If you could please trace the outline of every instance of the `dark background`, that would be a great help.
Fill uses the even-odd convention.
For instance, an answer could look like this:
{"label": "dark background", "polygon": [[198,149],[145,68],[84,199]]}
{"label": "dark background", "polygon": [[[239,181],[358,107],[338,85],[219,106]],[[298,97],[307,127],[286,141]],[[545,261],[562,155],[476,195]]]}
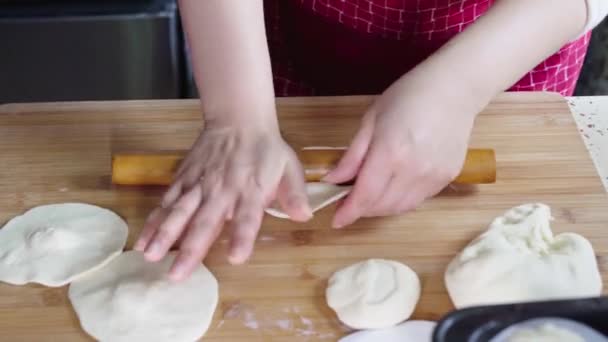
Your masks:
{"label": "dark background", "polygon": [[[197,96],[191,72],[187,49],[181,28],[175,0],[55,0],[0,0],[0,103],[51,101],[185,98]],[[594,31],[591,47],[575,95],[595,95],[608,94],[608,24],[604,23]]]}
{"label": "dark background", "polygon": [[575,95],[579,96],[590,95],[608,95],[608,20],[604,20],[593,32],[590,48],[586,58],[584,66],[577,87]]}

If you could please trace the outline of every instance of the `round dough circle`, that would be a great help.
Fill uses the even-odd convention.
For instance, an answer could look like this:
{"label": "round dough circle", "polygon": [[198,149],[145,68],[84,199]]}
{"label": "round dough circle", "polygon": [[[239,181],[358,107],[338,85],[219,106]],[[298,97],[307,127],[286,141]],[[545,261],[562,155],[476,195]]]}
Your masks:
{"label": "round dough circle", "polygon": [[538,203],[522,205],[511,209],[493,221],[488,230],[472,242],[458,255],[450,263],[445,274],[445,283],[452,301],[457,308],[479,305],[484,305],[597,296],[601,294],[602,282],[592,245],[583,237],[574,233],[564,233],[554,236],[550,227],[551,214],[548,206]]}
{"label": "round dough circle", "polygon": [[121,253],[127,240],[128,226],[119,216],[109,210],[92,205],[76,203],[66,203],[40,206],[10,220],[0,231],[0,281],[18,285],[34,282],[49,286],[62,286],[86,273],[102,266]]}
{"label": "round dough circle", "polygon": [[[314,213],[332,204],[346,196],[351,190],[352,186],[341,186],[333,184],[320,182],[308,182],[306,185],[306,190],[308,201],[313,213]],[[265,210],[266,213],[275,217],[287,219],[290,217],[281,209],[279,202],[274,202],[270,207]]]}
{"label": "round dough circle", "polygon": [[171,282],[166,275],[175,257],[175,253],[171,253],[160,262],[152,263],[145,261],[141,252],[131,251],[122,254],[101,269],[75,281],[69,287],[68,296],[79,318],[81,325],[86,332],[98,340],[111,342],[144,341],[180,341],[189,342],[197,340],[204,335],[210,325],[219,297],[217,280],[209,270],[201,264],[188,279],[180,282]]}
{"label": "round dough circle", "polygon": [[414,310],[420,296],[420,281],[415,272],[407,266],[399,262],[381,259],[371,259],[354,264],[336,272],[329,280],[329,285],[326,291],[327,304],[334,310],[341,321],[352,328],[359,329],[375,329],[391,327],[409,318]]}

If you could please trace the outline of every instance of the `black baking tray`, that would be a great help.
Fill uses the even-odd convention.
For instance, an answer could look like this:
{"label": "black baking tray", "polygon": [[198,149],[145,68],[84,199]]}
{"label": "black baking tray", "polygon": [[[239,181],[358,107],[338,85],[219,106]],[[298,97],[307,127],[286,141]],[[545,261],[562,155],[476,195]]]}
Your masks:
{"label": "black baking tray", "polygon": [[501,331],[518,323],[531,319],[548,317],[569,319],[584,324],[608,337],[608,297],[584,298],[583,299],[537,302],[490,306],[473,307],[452,312],[443,318],[438,324],[433,335],[433,342],[487,342]]}

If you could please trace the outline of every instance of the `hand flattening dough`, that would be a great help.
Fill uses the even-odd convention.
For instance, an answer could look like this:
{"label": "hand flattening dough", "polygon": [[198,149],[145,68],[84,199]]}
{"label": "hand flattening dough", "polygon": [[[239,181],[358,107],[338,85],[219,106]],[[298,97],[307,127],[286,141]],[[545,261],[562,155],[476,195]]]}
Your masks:
{"label": "hand flattening dough", "polygon": [[[313,213],[330,205],[346,196],[350,192],[351,188],[350,186],[340,186],[332,184],[320,182],[310,182],[306,184],[306,190],[309,203]],[[281,209],[279,204],[276,201],[272,206],[266,209],[266,213],[279,218],[289,218],[289,216]]]}
{"label": "hand flattening dough", "polygon": [[445,274],[445,283],[454,305],[458,308],[481,305],[596,296],[601,295],[602,283],[592,245],[583,237],[574,233],[565,233],[554,236],[550,227],[551,214],[549,207],[543,204],[526,204],[511,209],[493,221],[488,230],[468,245],[449,265]]}
{"label": "hand flattening dough", "polygon": [[147,263],[140,252],[130,251],[120,255],[104,267],[75,281],[70,285],[68,295],[84,330],[99,341],[106,342],[131,342],[135,341],[162,342],[191,342],[199,339],[207,330],[218,302],[218,284],[216,279],[208,269],[201,264],[188,279],[177,283],[169,280],[166,275],[175,257],[175,253],[171,253],[158,263]]}
{"label": "hand flattening dough", "polygon": [[68,203],[41,206],[32,209],[23,214],[12,219],[0,230],[0,281],[18,285],[34,282],[49,286],[62,286],[82,275],[104,265],[121,252],[125,245],[128,233],[127,224],[116,214],[106,209],[86,204]]}
{"label": "hand flattening dough", "polygon": [[359,329],[377,329],[391,327],[409,318],[414,310],[420,296],[420,283],[417,274],[407,266],[395,261],[379,259],[369,259],[369,260],[354,264],[336,272],[329,280],[329,285],[326,291],[327,304],[335,311],[342,322],[352,328]]}

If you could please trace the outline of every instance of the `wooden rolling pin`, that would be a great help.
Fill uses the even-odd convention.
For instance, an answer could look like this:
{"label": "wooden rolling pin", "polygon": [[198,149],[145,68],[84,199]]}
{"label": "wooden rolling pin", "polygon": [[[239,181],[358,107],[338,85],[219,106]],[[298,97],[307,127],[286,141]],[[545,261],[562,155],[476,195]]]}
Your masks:
{"label": "wooden rolling pin", "polygon": [[[112,156],[112,183],[119,185],[170,185],[175,171],[184,157],[185,152],[165,152],[163,153],[117,153]],[[481,184],[494,183],[496,179],[496,163],[494,149],[468,149],[465,162],[461,173],[453,182],[463,184]],[[299,151],[298,156],[304,167],[306,181],[310,182],[319,181],[338,163],[345,150],[341,148],[312,148]]]}

